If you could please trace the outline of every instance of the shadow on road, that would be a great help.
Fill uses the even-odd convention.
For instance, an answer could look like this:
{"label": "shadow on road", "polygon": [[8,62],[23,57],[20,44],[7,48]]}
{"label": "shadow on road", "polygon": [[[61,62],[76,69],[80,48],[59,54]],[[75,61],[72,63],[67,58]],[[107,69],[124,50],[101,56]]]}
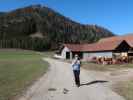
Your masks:
{"label": "shadow on road", "polygon": [[80,84],[80,86],[89,85],[95,84],[98,83],[105,83],[109,81],[101,80],[96,80],[91,82]]}

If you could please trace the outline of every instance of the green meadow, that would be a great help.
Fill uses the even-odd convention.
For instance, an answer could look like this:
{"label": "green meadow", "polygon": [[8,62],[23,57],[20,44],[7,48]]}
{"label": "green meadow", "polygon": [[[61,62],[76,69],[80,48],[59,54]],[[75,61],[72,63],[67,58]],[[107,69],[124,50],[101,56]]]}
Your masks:
{"label": "green meadow", "polygon": [[22,93],[23,91],[37,79],[45,73],[48,68],[48,63],[42,60],[42,58],[44,54],[42,55],[36,52],[30,51],[24,51],[16,50],[12,51],[8,50],[9,51],[2,50],[4,51],[0,51],[0,100],[13,100],[14,98],[15,97]]}

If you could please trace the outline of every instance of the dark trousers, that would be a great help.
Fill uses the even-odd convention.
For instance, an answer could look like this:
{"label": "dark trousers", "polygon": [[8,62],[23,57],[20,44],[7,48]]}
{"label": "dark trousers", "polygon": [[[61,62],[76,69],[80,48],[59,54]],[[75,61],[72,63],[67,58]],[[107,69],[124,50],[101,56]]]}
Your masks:
{"label": "dark trousers", "polygon": [[79,86],[80,84],[80,79],[79,74],[80,76],[80,70],[73,70],[75,80],[75,84]]}

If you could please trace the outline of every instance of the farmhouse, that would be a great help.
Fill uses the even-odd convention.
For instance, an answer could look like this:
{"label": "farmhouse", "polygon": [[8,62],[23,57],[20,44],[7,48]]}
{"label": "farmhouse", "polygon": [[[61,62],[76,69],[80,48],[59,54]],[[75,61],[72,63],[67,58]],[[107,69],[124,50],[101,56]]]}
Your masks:
{"label": "farmhouse", "polygon": [[118,36],[106,38],[100,40],[96,43],[88,44],[63,44],[63,47],[60,52],[61,52],[60,55],[61,53],[61,58],[66,59],[72,59],[76,53],[77,54],[79,55],[81,59],[86,60],[87,60],[93,57],[103,57],[114,58],[120,56],[133,56],[133,35],[130,35],[126,36]]}

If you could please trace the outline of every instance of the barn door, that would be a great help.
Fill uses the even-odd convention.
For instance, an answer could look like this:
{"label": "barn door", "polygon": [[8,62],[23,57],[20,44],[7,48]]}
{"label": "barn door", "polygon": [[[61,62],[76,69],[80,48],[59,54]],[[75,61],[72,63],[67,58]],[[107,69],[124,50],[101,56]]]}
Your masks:
{"label": "barn door", "polygon": [[66,59],[70,59],[70,52],[66,52]]}

